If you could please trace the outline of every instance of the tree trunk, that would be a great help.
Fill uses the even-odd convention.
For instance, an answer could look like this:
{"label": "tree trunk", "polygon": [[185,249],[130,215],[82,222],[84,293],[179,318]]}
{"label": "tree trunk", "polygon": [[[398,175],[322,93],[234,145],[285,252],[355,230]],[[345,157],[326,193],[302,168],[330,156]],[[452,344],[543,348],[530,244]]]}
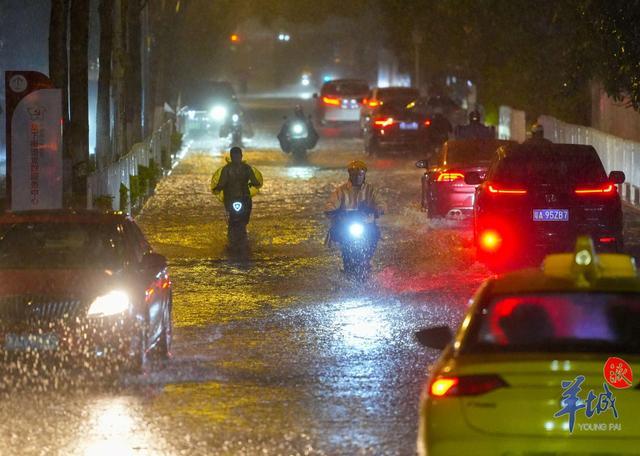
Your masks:
{"label": "tree trunk", "polygon": [[[49,39],[49,76],[55,87],[61,89],[62,95],[62,114],[63,136],[61,144],[64,163],[69,163],[70,159],[70,150],[67,146],[69,140],[68,127],[69,129],[68,90],[68,29],[67,24],[69,9],[69,0],[51,0],[51,5]],[[63,176],[63,194],[67,200],[71,192],[71,176],[67,169],[65,165]]]}
{"label": "tree trunk", "polygon": [[96,160],[98,169],[101,169],[109,165],[111,156],[109,151],[110,147],[111,93],[111,79],[113,11],[110,0],[101,0],[99,5],[100,27],[99,81],[98,86],[97,117],[96,134],[97,138],[96,145]]}
{"label": "tree trunk", "polygon": [[141,58],[141,7],[140,0],[128,0],[127,11],[127,52],[128,60],[126,68],[126,82],[127,102],[126,107],[127,111],[126,115],[128,139],[127,144],[127,149],[130,149],[132,145],[142,139],[141,122],[142,95],[141,66],[142,63]]}
{"label": "tree trunk", "polygon": [[67,69],[68,65],[67,44],[67,20],[68,16],[69,0],[51,0],[51,8],[49,38],[49,76],[56,88],[62,89],[63,93],[62,97],[63,103],[63,107],[62,111],[65,122],[68,118],[67,92],[68,86],[68,73]]}
{"label": "tree trunk", "polygon": [[125,78],[126,72],[125,67],[126,63],[125,46],[125,34],[126,30],[125,25],[127,0],[114,0],[113,47],[113,78],[114,116],[114,138],[112,150],[112,160],[115,161],[128,152],[126,145],[126,95]]}
{"label": "tree trunk", "polygon": [[72,182],[73,204],[81,208],[87,206],[87,193],[86,189],[89,156],[88,137],[88,39],[89,17],[89,0],[72,0],[70,11],[70,109],[70,126],[69,130],[70,138],[69,146],[72,159]]}

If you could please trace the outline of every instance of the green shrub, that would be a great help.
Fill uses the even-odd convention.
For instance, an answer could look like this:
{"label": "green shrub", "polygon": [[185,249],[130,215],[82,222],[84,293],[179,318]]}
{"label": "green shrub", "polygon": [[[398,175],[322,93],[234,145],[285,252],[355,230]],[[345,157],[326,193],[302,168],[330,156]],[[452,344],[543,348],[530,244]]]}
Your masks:
{"label": "green shrub", "polygon": [[122,183],[120,184],[119,193],[120,199],[119,210],[123,212],[127,212],[128,210],[128,203],[129,189]]}
{"label": "green shrub", "polygon": [[93,206],[97,209],[105,211],[113,211],[113,201],[114,197],[110,195],[100,195],[95,197],[93,202]]}

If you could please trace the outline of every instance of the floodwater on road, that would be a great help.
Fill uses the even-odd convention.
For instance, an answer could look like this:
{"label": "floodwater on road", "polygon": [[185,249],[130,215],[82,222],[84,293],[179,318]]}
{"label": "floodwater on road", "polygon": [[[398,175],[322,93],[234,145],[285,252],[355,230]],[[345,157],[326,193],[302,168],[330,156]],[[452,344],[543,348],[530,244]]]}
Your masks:
{"label": "floodwater on road", "polygon": [[[325,130],[318,148],[304,165],[294,164],[277,147],[275,138],[286,102],[264,101],[250,104],[257,133],[247,148],[245,159],[262,171],[266,185],[254,200],[248,255],[237,256],[226,249],[226,221],[223,207],[209,191],[210,175],[224,163],[220,140],[191,138],[188,152],[147,203],[137,219],[156,250],[168,257],[174,290],[173,318],[175,333],[172,359],[139,376],[123,376],[114,386],[89,381],[71,385],[43,383],[3,389],[0,413],[0,454],[413,454],[415,450],[418,398],[429,367],[439,352],[418,346],[412,335],[418,328],[435,325],[458,326],[469,297],[490,271],[474,261],[468,222],[428,220],[419,207],[420,171],[413,166],[414,157],[364,158],[361,140],[333,130]],[[369,166],[367,181],[379,187],[388,209],[380,221],[382,236],[368,284],[351,283],[342,273],[339,253],[324,246],[328,225],[323,212],[324,201],[336,185],[346,180],[345,165],[353,158],[365,159]]]}

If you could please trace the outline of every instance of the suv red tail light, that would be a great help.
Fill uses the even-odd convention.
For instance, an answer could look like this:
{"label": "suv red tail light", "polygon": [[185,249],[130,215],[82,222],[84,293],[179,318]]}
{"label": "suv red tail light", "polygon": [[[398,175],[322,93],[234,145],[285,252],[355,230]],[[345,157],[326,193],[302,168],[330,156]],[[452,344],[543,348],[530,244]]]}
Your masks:
{"label": "suv red tail light", "polygon": [[335,97],[325,96],[323,96],[322,101],[327,105],[336,106],[340,105],[340,99]]}
{"label": "suv red tail light", "polygon": [[433,397],[445,397],[474,396],[484,394],[496,389],[509,386],[500,376],[492,374],[485,375],[480,375],[441,377],[436,378],[429,386],[429,395]]}
{"label": "suv red tail light", "polygon": [[439,182],[453,182],[459,180],[464,180],[464,174],[460,172],[450,171],[444,171],[446,172],[442,172],[437,176],[436,181]]}
{"label": "suv red tail light", "polygon": [[614,194],[616,190],[615,185],[611,183],[607,183],[596,187],[584,187],[578,188],[574,191],[576,195],[607,195]]}
{"label": "suv red tail light", "polygon": [[385,118],[376,118],[374,121],[374,127],[379,128],[384,128],[392,126],[395,122],[395,121],[392,117],[389,117]]}
{"label": "suv red tail light", "polygon": [[494,183],[489,183],[487,188],[488,188],[489,193],[494,194],[517,195],[523,195],[527,194],[527,190],[523,188],[509,187],[505,187],[501,185],[498,185]]}

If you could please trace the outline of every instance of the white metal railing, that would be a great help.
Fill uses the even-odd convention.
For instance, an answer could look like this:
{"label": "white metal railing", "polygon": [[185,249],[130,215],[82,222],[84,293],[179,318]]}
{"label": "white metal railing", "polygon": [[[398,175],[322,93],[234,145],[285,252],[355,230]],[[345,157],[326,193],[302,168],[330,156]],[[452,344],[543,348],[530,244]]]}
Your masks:
{"label": "white metal railing", "polygon": [[607,172],[614,170],[624,171],[626,177],[626,181],[622,188],[621,197],[635,205],[640,205],[640,143],[635,142],[602,132],[594,128],[566,123],[549,116],[540,116],[537,122],[543,126],[545,137],[553,142],[590,145],[596,149],[604,165]]}
{"label": "white metal railing", "polygon": [[[120,208],[120,185],[124,184],[129,190],[131,188],[129,176],[138,174],[138,165],[147,166],[152,158],[158,166],[162,166],[162,150],[166,149],[167,153],[171,153],[171,138],[173,131],[173,125],[171,121],[167,121],[147,139],[143,142],[134,144],[129,152],[114,163],[88,176],[87,183],[87,203],[89,208],[93,207],[95,198],[101,196],[109,196],[113,198],[112,208],[116,210]],[[129,212],[131,202],[129,198],[127,212]]]}

